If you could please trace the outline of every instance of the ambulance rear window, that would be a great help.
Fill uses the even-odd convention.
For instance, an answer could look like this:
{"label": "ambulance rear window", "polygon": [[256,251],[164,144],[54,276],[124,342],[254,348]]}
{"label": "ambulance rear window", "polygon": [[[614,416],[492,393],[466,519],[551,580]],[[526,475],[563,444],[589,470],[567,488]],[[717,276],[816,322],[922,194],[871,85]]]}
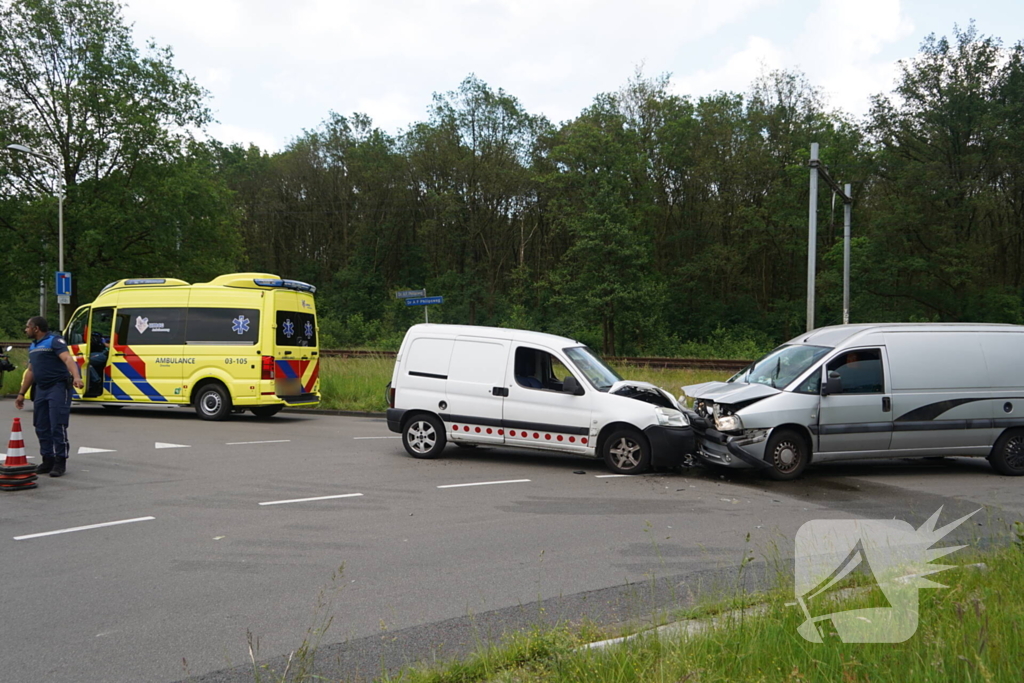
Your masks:
{"label": "ambulance rear window", "polygon": [[276,346],[294,346],[305,347],[317,345],[316,321],[314,313],[279,310],[276,313]]}

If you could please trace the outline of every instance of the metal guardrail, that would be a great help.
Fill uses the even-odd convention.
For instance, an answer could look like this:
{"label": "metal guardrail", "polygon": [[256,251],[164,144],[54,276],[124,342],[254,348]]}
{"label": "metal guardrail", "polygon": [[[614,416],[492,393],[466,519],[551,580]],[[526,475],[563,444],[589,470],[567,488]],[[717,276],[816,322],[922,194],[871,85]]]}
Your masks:
{"label": "metal guardrail", "polygon": [[[684,369],[695,370],[700,369],[726,371],[734,372],[745,368],[752,361],[744,360],[714,359],[680,358],[648,357],[607,357],[608,361],[621,364],[642,366],[659,369]],[[391,358],[396,357],[396,352],[352,349],[320,349],[320,357],[359,358],[370,357]],[[27,342],[8,342],[12,347],[21,349],[29,347]]]}

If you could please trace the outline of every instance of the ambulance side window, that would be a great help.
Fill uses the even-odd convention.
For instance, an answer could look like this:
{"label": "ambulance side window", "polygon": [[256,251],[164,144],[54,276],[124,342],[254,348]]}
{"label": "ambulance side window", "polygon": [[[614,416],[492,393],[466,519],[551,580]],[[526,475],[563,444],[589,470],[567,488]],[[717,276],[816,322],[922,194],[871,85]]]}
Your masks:
{"label": "ambulance side window", "polygon": [[117,344],[133,346],[154,345],[180,345],[184,343],[185,333],[185,309],[181,308],[122,308],[117,311]]}
{"label": "ambulance side window", "polygon": [[191,345],[254,345],[258,343],[259,335],[260,311],[256,309],[216,308],[199,308],[193,307],[188,309],[188,316],[185,343]]}

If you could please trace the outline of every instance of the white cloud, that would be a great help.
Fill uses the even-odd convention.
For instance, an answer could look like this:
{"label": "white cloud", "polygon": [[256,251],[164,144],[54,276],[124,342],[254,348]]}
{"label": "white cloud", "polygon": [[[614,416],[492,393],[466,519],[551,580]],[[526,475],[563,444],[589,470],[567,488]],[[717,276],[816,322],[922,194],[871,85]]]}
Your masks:
{"label": "white cloud", "polygon": [[452,90],[471,73],[519,98],[530,113],[543,113],[555,122],[576,116],[598,93],[618,90],[641,63],[649,76],[671,71],[676,92],[699,95],[721,90],[745,91],[763,68],[803,68],[813,83],[825,87],[836,106],[856,109],[869,93],[890,88],[893,61],[879,58],[888,46],[905,38],[912,29],[898,1],[868,0],[852,5],[823,0],[812,5],[771,0],[636,0],[628,4],[615,0],[301,0],[272,0],[132,0],[124,12],[140,42],[151,36],[175,49],[177,65],[211,91],[221,131],[279,141],[271,149],[323,121],[331,110],[346,114],[361,110],[391,132],[424,118],[433,93]]}

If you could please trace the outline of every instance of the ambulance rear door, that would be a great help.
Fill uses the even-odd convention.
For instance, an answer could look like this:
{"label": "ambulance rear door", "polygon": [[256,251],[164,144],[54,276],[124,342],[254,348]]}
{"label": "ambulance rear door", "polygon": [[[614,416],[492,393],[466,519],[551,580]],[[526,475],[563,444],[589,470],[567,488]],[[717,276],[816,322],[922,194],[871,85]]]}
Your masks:
{"label": "ambulance rear door", "polygon": [[305,403],[318,401],[316,394],[318,390],[319,359],[318,333],[314,299],[309,293],[281,289],[273,292],[273,323],[275,371],[275,392],[278,397],[286,399],[291,403]]}

